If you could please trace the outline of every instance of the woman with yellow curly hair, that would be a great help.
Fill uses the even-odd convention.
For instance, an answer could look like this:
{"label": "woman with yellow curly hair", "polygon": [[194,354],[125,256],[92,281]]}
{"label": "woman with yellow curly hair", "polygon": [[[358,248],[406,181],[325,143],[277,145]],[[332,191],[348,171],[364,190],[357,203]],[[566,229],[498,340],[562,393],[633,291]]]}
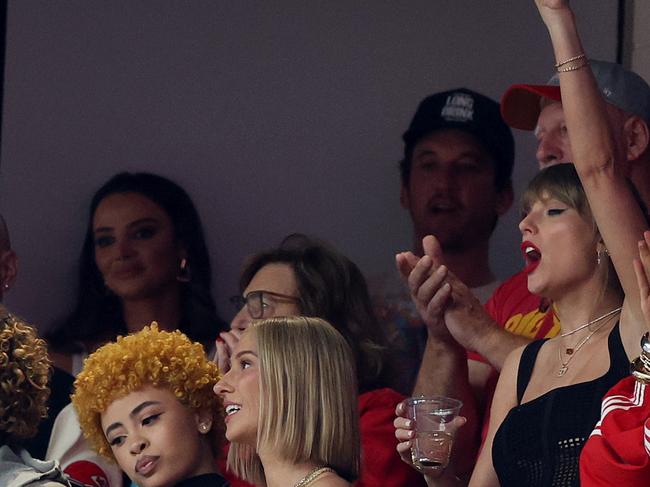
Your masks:
{"label": "woman with yellow curly hair", "polygon": [[23,441],[35,435],[39,423],[47,414],[46,406],[50,391],[48,384],[51,372],[51,367],[44,341],[37,337],[35,330],[0,307],[0,485],[4,487],[50,487],[67,485],[55,463],[35,460],[22,448]]}
{"label": "woman with yellow curly hair", "polygon": [[104,456],[115,461],[138,487],[197,487],[202,486],[221,487],[229,485],[216,471],[215,458],[220,450],[223,434],[223,408],[211,390],[219,379],[218,366],[208,361],[201,345],[190,341],[185,335],[178,331],[169,332],[161,331],[154,324],[135,334],[118,338],[116,342],[105,345],[89,356],[76,380],[72,402],[78,414],[82,431],[95,450]]}

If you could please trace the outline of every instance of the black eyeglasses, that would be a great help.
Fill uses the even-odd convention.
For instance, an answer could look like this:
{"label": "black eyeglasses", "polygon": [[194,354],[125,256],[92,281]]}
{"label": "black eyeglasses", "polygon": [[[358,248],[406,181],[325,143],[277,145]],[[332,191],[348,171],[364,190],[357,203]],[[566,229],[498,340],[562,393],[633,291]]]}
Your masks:
{"label": "black eyeglasses", "polygon": [[245,305],[250,316],[254,319],[260,319],[269,316],[268,311],[272,309],[277,302],[288,302],[299,303],[298,297],[262,290],[250,291],[246,296],[235,295],[230,298],[230,302],[235,306],[238,312]]}

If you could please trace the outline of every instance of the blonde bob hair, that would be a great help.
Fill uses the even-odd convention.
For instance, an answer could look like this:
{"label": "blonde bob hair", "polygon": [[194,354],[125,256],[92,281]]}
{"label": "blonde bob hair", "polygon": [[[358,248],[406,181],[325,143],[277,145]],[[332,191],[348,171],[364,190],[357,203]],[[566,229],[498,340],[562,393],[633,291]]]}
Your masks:
{"label": "blonde bob hair", "polygon": [[331,325],[320,318],[304,317],[280,317],[257,321],[244,333],[253,333],[257,343],[260,375],[260,404],[256,450],[248,445],[232,443],[228,457],[228,467],[241,478],[257,485],[266,485],[262,464],[256,452],[266,447],[281,455],[283,460],[293,463],[311,462],[333,468],[339,476],[351,482],[357,478],[359,471],[360,445],[355,364],[350,347],[341,334]]}
{"label": "blonde bob hair", "polygon": [[47,416],[47,403],[50,393],[48,384],[51,373],[51,363],[48,357],[45,341],[37,337],[35,329],[14,316],[0,305],[0,445],[6,444],[18,447],[24,440],[34,436],[41,420]]}
{"label": "blonde bob hair", "polygon": [[115,461],[112,451],[101,426],[101,415],[112,402],[148,385],[170,390],[183,405],[193,410],[209,411],[212,422],[212,430],[207,434],[214,457],[218,456],[223,440],[223,403],[213,394],[213,388],[220,378],[217,365],[208,360],[201,344],[193,342],[180,331],[159,331],[156,322],[137,333],[123,337],[118,337],[116,342],[104,345],[88,357],[74,384],[75,391],[71,398],[78,415],[82,431],[96,451],[110,460]]}

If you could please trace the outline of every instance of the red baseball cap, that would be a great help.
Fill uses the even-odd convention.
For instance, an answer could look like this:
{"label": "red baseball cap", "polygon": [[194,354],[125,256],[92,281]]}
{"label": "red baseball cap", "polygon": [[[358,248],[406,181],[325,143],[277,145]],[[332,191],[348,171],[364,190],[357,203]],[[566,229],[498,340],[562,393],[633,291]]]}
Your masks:
{"label": "red baseball cap", "polygon": [[557,101],[561,101],[560,87],[553,85],[543,85],[517,84],[509,87],[507,91],[503,95],[500,106],[503,119],[511,127],[523,130],[531,130],[535,129],[541,109],[541,98],[548,98]]}
{"label": "red baseball cap", "polygon": [[[638,115],[650,125],[650,86],[637,74],[624,68],[618,64],[604,61],[590,60],[590,66],[599,89],[606,102],[611,104],[630,114]],[[510,127],[526,130],[534,130],[541,110],[541,98],[546,98],[557,101],[561,101],[559,79],[557,73],[544,85],[518,84],[510,87],[503,95],[500,106],[503,119]]]}

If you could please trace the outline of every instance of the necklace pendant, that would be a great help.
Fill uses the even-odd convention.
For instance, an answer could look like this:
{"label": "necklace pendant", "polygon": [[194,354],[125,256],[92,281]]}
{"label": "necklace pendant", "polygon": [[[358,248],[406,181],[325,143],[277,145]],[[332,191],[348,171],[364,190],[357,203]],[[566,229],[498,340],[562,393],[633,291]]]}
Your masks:
{"label": "necklace pendant", "polygon": [[565,375],[568,369],[569,368],[565,365],[562,365],[558,371],[556,375],[558,376],[556,377],[561,377]]}
{"label": "necklace pendant", "polygon": [[572,355],[574,353],[574,349],[572,348],[566,348],[565,354],[566,353],[568,355]]}

